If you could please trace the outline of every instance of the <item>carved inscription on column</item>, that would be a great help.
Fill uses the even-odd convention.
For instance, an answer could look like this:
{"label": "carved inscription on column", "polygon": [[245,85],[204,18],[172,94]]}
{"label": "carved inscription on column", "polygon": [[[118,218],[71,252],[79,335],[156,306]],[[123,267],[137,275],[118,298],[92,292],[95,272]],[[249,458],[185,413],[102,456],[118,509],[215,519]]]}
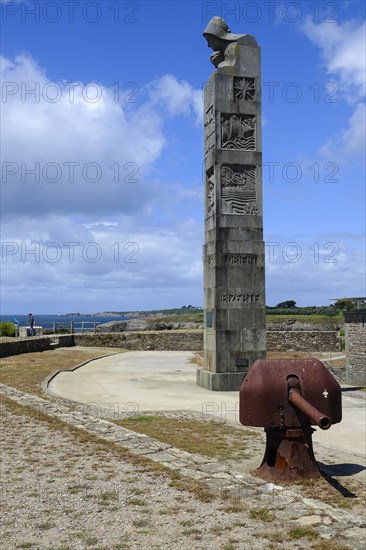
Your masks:
{"label": "carved inscription on column", "polygon": [[252,165],[242,165],[235,164],[231,165],[222,165],[220,170],[221,192],[222,203],[221,208],[222,214],[233,214],[258,215],[258,210],[256,180],[256,166]]}
{"label": "carved inscription on column", "polygon": [[223,257],[223,265],[228,266],[252,266],[258,264],[258,256],[254,254],[224,254]]}
{"label": "carved inscription on column", "polygon": [[214,107],[212,104],[207,110],[205,114],[204,126],[205,146],[205,156],[211,150],[215,147],[215,118]]}
{"label": "carved inscription on column", "polygon": [[251,150],[255,150],[256,146],[256,134],[255,129],[256,119],[255,115],[233,114],[221,113],[221,149]]}
{"label": "carved inscription on column", "polygon": [[234,100],[242,100],[253,101],[256,97],[256,92],[255,79],[250,77],[234,77],[233,86],[233,90]]}
{"label": "carved inscription on column", "polygon": [[235,293],[228,292],[224,292],[219,295],[219,299],[220,303],[227,304],[251,304],[260,302],[260,294]]}

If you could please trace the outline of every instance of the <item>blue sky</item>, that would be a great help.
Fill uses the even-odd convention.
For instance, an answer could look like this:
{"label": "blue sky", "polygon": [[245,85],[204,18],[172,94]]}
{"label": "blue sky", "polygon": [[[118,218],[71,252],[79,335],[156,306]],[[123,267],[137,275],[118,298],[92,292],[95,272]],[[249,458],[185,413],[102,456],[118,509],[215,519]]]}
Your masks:
{"label": "blue sky", "polygon": [[0,1],[2,20],[2,130],[1,313],[137,310],[203,304],[202,245],[204,237],[202,164],[203,160],[202,87],[212,71],[210,52],[201,34],[212,15],[222,15],[233,32],[253,34],[262,48],[263,162],[264,233],[266,244],[266,301],[269,306],[290,298],[300,305],[323,305],[333,297],[365,295],[365,165],[365,4],[361,1],[325,2],[177,2],[60,1]]}

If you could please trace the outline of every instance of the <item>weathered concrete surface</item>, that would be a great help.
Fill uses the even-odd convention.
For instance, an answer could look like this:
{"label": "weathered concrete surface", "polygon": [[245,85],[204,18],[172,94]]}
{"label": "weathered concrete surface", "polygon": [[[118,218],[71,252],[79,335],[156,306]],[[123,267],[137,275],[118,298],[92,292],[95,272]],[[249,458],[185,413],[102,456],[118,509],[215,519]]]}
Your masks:
{"label": "weathered concrete surface", "polygon": [[[127,352],[92,361],[73,372],[61,372],[50,382],[49,389],[52,394],[84,403],[93,403],[103,408],[128,412],[137,411],[191,410],[201,414],[203,418],[214,417],[239,424],[239,392],[222,392],[216,394],[195,384],[195,365],[189,363],[194,354],[183,352]],[[350,396],[348,391],[343,391],[342,396],[343,420],[326,431],[317,430],[313,437],[314,442],[330,449],[338,449],[351,452],[361,457],[366,455],[366,422],[365,393],[359,392],[359,399]]]}

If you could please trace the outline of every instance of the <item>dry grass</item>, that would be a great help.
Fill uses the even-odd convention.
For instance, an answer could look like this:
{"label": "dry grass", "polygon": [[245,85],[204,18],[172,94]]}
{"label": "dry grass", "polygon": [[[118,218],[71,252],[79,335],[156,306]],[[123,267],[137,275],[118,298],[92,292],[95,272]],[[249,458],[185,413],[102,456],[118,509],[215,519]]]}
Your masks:
{"label": "dry grass", "polygon": [[324,540],[319,542],[312,546],[313,550],[351,550],[350,546],[343,545],[339,545],[334,539],[330,539],[328,540]]}
{"label": "dry grass", "polygon": [[275,520],[276,518],[274,514],[269,510],[266,508],[258,508],[254,509],[251,509],[249,513],[249,517],[253,519],[257,519],[262,521],[265,522],[271,522]]}
{"label": "dry grass", "polygon": [[108,441],[95,435],[73,426],[41,411],[33,408],[27,405],[19,404],[5,396],[0,395],[0,404],[8,411],[19,416],[29,417],[37,421],[46,423],[50,429],[60,432],[60,431],[77,440],[78,444],[87,444],[92,446],[91,452],[96,453],[105,452],[112,453],[121,459],[133,464],[143,472],[149,472],[155,475],[163,475],[171,479],[170,485],[180,491],[186,491],[190,493],[198,500],[202,502],[210,502],[216,498],[207,485],[199,481],[193,480],[182,475],[177,471],[167,467],[146,457],[132,454],[129,450],[111,441]]}
{"label": "dry grass", "polygon": [[248,454],[247,438],[256,438],[261,437],[256,432],[234,427],[222,422],[204,422],[197,420],[186,420],[154,415],[134,416],[115,423],[133,431],[147,435],[158,440],[191,453],[197,453],[220,461],[237,460],[252,458]]}
{"label": "dry grass", "polygon": [[[353,510],[357,513],[363,511],[366,505],[366,492],[364,486],[351,480],[342,478],[338,483],[337,478],[329,478],[329,483],[326,478],[321,478],[315,483],[311,481],[292,482],[293,487],[300,492],[302,496],[324,502],[334,507],[349,510]],[[338,485],[339,482],[341,485],[342,492],[336,489],[333,485]]]}
{"label": "dry grass", "polygon": [[[68,370],[83,362],[103,355],[103,351],[80,350],[64,349],[60,350],[57,349],[48,351],[23,354],[8,357],[1,359],[0,366],[0,382],[22,391],[44,397],[44,394],[41,388],[41,384],[45,377],[57,370]],[[105,350],[104,354],[108,354],[108,350]]]}

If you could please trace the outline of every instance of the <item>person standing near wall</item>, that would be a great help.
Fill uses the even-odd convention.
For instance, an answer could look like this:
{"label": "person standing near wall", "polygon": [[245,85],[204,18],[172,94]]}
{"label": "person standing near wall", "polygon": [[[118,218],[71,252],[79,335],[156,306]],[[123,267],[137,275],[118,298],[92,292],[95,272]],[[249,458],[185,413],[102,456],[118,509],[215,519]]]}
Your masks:
{"label": "person standing near wall", "polygon": [[34,317],[32,313],[30,313],[29,316],[29,322],[30,336],[35,336],[35,331],[34,327],[35,321]]}

